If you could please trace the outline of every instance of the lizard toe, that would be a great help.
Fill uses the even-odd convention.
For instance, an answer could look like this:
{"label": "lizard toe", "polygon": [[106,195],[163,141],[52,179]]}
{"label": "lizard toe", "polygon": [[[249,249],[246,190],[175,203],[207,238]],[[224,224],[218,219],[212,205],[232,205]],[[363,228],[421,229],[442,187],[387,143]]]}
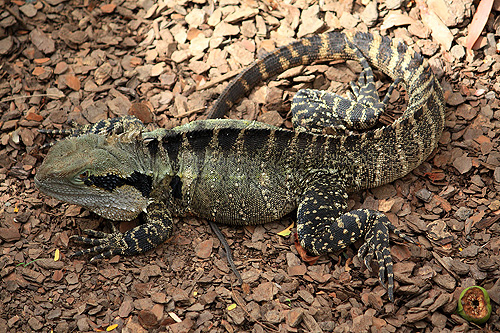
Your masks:
{"label": "lizard toe", "polygon": [[419,245],[419,243],[414,240],[403,232],[396,228],[394,225],[390,224],[388,226],[389,230],[393,232],[400,238],[410,243],[417,245]]}
{"label": "lizard toe", "polygon": [[108,233],[88,229],[83,232],[89,237],[77,236],[72,236],[71,239],[77,242],[92,245],[92,247],[75,252],[71,257],[79,256],[87,254],[98,254],[90,260],[94,261],[106,258],[109,258],[114,255],[120,254],[125,255],[126,253],[125,249],[127,248],[125,243],[123,234],[118,232]]}
{"label": "lizard toe", "polygon": [[372,227],[365,236],[365,243],[360,248],[358,252],[358,256],[364,263],[367,268],[371,271],[370,263],[373,258],[376,258],[379,269],[378,275],[380,283],[387,288],[389,301],[393,301],[394,297],[394,284],[392,264],[392,259],[390,254],[389,237],[389,227],[390,223],[384,215],[381,214],[376,216]]}

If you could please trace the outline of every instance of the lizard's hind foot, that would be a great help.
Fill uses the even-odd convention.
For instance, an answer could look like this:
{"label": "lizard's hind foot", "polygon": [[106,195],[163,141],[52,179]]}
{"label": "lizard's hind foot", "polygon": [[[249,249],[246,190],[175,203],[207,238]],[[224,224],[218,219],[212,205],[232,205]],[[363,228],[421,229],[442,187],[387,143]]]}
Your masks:
{"label": "lizard's hind foot", "polygon": [[[379,279],[382,285],[386,286],[389,300],[394,302],[394,278],[392,257],[391,256],[389,242],[389,231],[393,231],[401,238],[411,243],[415,243],[413,240],[394,227],[385,215],[379,212],[371,210],[357,210],[361,213],[365,214],[368,223],[367,227],[367,231],[365,235],[365,241],[358,251],[358,256],[368,269],[371,271],[370,261],[375,257],[379,267]],[[386,280],[387,276],[387,285],[385,284]]]}

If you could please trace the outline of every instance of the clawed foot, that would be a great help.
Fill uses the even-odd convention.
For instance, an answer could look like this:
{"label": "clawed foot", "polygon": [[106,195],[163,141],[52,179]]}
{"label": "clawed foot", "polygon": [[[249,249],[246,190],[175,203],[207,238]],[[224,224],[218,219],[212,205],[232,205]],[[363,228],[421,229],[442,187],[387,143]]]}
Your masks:
{"label": "clawed foot", "polygon": [[[378,263],[379,269],[379,279],[382,285],[387,288],[388,298],[392,303],[394,300],[394,279],[392,258],[390,253],[389,238],[389,230],[393,231],[401,238],[411,243],[416,244],[416,242],[398,230],[390,223],[385,215],[379,214],[381,215],[376,216],[372,228],[367,233],[365,237],[365,243],[360,248],[358,252],[358,256],[364,263],[367,268],[371,271],[370,261],[375,257]],[[387,275],[387,287],[385,283]]]}
{"label": "clawed foot", "polygon": [[93,247],[78,251],[71,255],[71,257],[80,256],[91,253],[97,253],[97,255],[91,258],[91,262],[102,259],[109,258],[115,255],[126,255],[128,247],[124,239],[124,234],[119,232],[112,222],[112,233],[108,233],[87,229],[82,232],[89,237],[75,235],[70,237],[71,240],[86,244],[93,245]]}
{"label": "clawed foot", "polygon": [[380,101],[376,88],[372,71],[370,68],[363,70],[360,74],[357,82],[353,81],[350,82],[350,85],[352,92],[346,91],[350,99],[356,101],[365,105],[372,108],[379,109],[383,112],[383,111],[388,103],[391,95],[393,91],[399,84],[402,80],[402,78],[396,78],[389,86],[382,102]]}
{"label": "clawed foot", "polygon": [[373,73],[370,67],[363,69],[358,78],[358,82],[352,81],[350,83],[351,89],[354,96],[350,96],[351,99],[358,102],[370,107],[383,108],[383,105],[381,105],[374,81]]}

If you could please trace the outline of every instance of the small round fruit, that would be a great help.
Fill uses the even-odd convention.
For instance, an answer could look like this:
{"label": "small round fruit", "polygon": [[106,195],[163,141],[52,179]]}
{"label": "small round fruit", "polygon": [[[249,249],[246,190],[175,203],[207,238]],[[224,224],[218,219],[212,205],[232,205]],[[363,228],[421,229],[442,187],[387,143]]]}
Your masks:
{"label": "small round fruit", "polygon": [[462,291],[459,300],[457,310],[458,314],[468,321],[473,322],[477,324],[482,324],[486,322],[490,317],[492,309],[489,296],[485,289],[481,287],[477,286],[472,286]]}

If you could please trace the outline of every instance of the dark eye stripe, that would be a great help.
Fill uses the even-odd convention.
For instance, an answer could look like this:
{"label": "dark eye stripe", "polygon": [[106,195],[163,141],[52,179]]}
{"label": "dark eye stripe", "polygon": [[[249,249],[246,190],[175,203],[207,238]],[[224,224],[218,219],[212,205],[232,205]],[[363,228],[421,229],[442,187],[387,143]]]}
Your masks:
{"label": "dark eye stripe", "polygon": [[95,176],[91,175],[84,180],[84,183],[88,186],[95,186],[103,189],[107,191],[112,192],[115,188],[127,185],[133,186],[135,188],[145,197],[149,197],[149,195],[152,189],[152,177],[141,173],[136,171],[126,178],[118,176],[113,174],[109,174],[104,176]]}

